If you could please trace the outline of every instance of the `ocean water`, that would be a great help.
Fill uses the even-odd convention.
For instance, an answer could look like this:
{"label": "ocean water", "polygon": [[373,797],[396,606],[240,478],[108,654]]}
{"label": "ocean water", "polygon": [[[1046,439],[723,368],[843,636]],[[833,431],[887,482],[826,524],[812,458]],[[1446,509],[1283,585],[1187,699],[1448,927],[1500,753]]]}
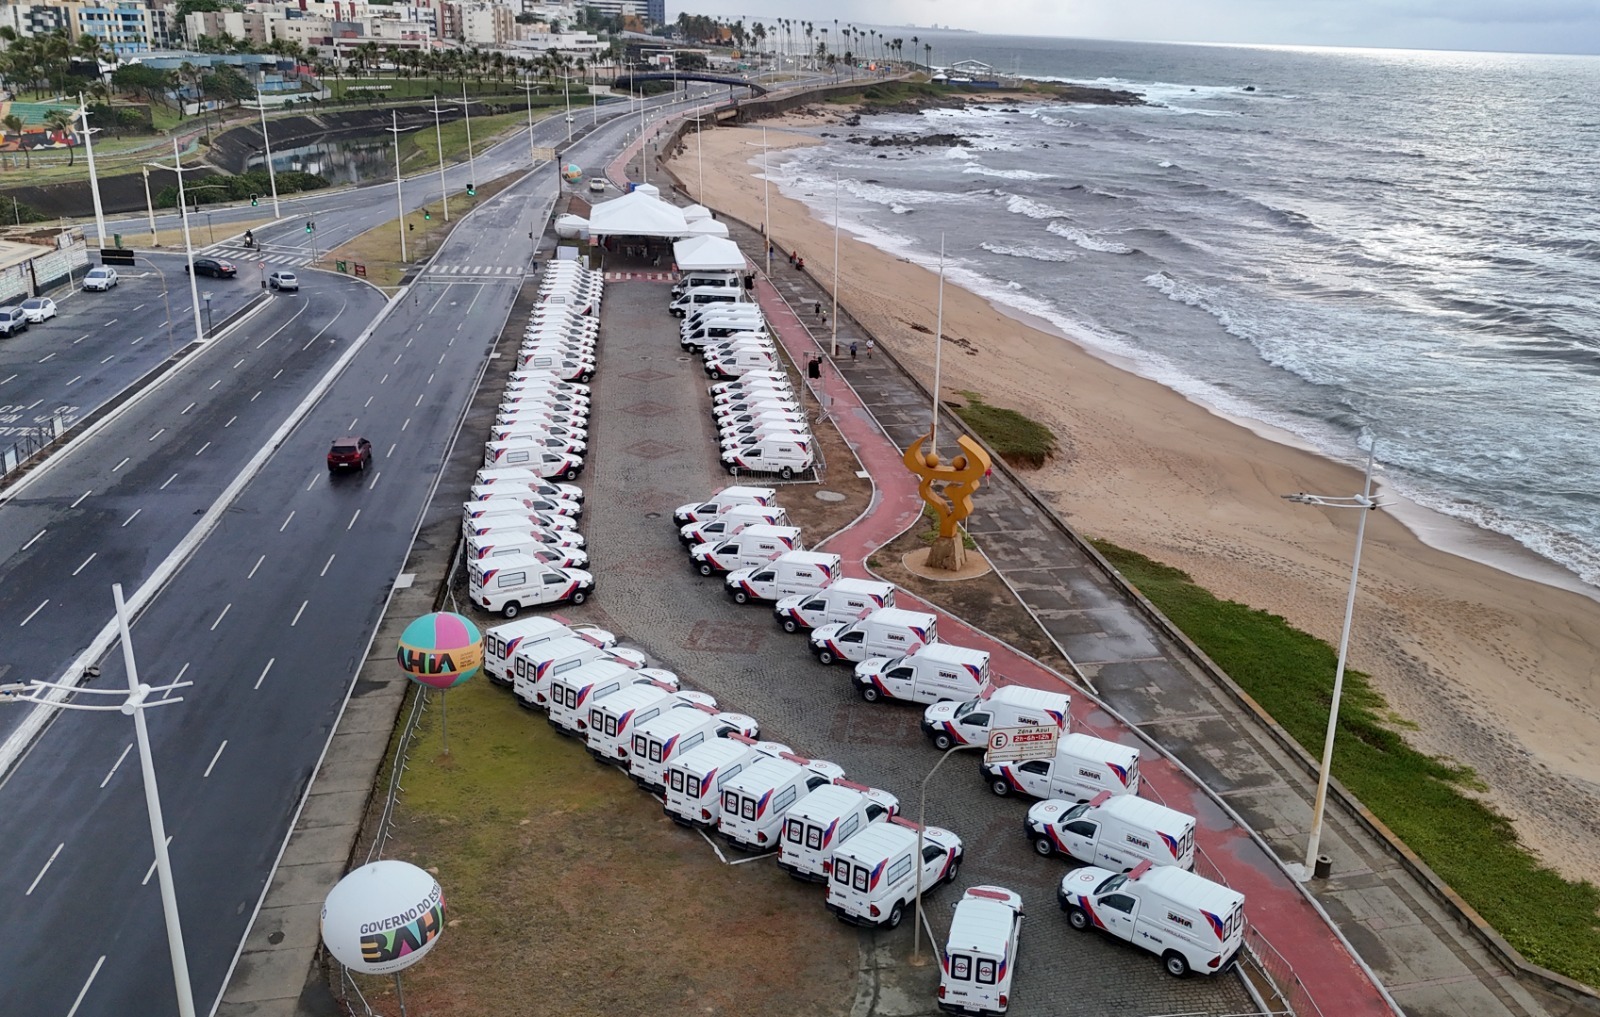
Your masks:
{"label": "ocean water", "polygon": [[[1223,412],[1280,427],[1334,458],[1356,463],[1375,438],[1385,485],[1419,504],[1504,534],[1591,584],[1600,584],[1600,57],[1132,44],[968,35],[936,36],[935,64],[970,57],[1032,77],[1124,88],[1145,96],[1146,108],[1022,105],[1014,112],[940,111],[864,118],[861,128],[818,128],[835,136],[772,167],[774,182],[830,221],[837,169],[842,227],[879,247],[932,267],[944,236],[950,281],[1055,324],[1088,345],[1134,361],[1142,373]],[[971,140],[970,148],[872,148],[843,141],[848,134],[953,132]]]}

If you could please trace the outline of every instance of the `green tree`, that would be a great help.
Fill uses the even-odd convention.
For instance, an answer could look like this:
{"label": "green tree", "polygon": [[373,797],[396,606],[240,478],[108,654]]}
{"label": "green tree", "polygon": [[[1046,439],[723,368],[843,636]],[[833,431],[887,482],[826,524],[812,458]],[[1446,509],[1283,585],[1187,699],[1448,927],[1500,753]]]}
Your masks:
{"label": "green tree", "polygon": [[8,133],[15,134],[18,138],[19,146],[22,150],[25,157],[25,168],[31,169],[31,150],[21,144],[24,125],[20,117],[15,114],[7,114],[0,122]]}
{"label": "green tree", "polygon": [[75,164],[76,145],[71,143],[72,139],[71,135],[75,118],[71,113],[63,109],[52,109],[45,116],[45,124],[51,131],[60,133],[68,137],[69,167]]}

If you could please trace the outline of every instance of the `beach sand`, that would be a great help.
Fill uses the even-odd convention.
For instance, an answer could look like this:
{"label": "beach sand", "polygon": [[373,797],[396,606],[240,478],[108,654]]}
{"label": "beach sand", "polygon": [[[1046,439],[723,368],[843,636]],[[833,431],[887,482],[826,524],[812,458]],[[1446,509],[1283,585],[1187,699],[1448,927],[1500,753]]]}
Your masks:
{"label": "beach sand", "polygon": [[[1027,322],[958,287],[945,287],[943,384],[946,395],[966,388],[1046,423],[1060,437],[1061,453],[1026,479],[1078,529],[1184,570],[1215,594],[1269,610],[1336,646],[1340,633],[1357,521],[1356,514],[1283,502],[1284,492],[1358,493],[1360,471],[1261,434],[1092,354],[1041,322]],[[1411,507],[1386,508],[1369,516],[1349,666],[1369,673],[1397,716],[1417,726],[1406,735],[1420,749],[1472,767],[1488,787],[1487,800],[1513,820],[1524,843],[1565,876],[1600,880],[1600,605],[1592,598],[1429,546],[1400,520],[1462,539],[1473,537],[1466,528]],[[904,363],[926,364],[922,380],[931,385],[936,275],[844,235],[840,245],[840,302]],[[757,128],[720,128],[704,131],[705,204],[751,223],[763,221]],[[813,276],[831,285],[833,226],[771,189],[771,232],[781,249],[798,249]],[[1558,573],[1510,542],[1482,532],[1474,537],[1484,558],[1555,579]],[[672,167],[691,193],[697,180],[695,141],[690,138]],[[768,119],[767,142],[775,147],[819,143]],[[830,126],[846,112],[829,107],[790,120],[797,127]]]}

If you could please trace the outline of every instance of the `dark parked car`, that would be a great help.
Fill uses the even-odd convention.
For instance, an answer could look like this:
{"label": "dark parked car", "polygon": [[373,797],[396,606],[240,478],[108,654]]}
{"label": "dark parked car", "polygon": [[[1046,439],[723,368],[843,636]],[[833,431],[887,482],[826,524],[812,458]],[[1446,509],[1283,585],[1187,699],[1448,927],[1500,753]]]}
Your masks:
{"label": "dark parked car", "polygon": [[233,278],[237,273],[237,269],[233,263],[225,260],[204,257],[194,258],[193,265],[195,275],[204,275],[219,278]]}
{"label": "dark parked car", "polygon": [[9,336],[27,330],[29,323],[26,315],[19,305],[0,308],[0,335]]}
{"label": "dark parked car", "polygon": [[327,455],[327,464],[331,473],[344,469],[351,469],[363,471],[371,464],[373,454],[371,442],[363,437],[348,436],[335,439]]}

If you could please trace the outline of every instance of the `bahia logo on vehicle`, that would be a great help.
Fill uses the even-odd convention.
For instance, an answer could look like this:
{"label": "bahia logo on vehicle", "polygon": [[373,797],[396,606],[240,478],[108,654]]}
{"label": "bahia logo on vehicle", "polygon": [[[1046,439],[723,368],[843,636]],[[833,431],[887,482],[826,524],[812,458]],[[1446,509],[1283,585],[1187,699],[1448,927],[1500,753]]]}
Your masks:
{"label": "bahia logo on vehicle", "polygon": [[445,903],[440,885],[425,870],[400,860],[384,860],[360,867],[341,880],[326,896],[321,917],[322,939],[336,959],[356,973],[374,975],[397,973],[417,962],[437,944],[445,928]]}

